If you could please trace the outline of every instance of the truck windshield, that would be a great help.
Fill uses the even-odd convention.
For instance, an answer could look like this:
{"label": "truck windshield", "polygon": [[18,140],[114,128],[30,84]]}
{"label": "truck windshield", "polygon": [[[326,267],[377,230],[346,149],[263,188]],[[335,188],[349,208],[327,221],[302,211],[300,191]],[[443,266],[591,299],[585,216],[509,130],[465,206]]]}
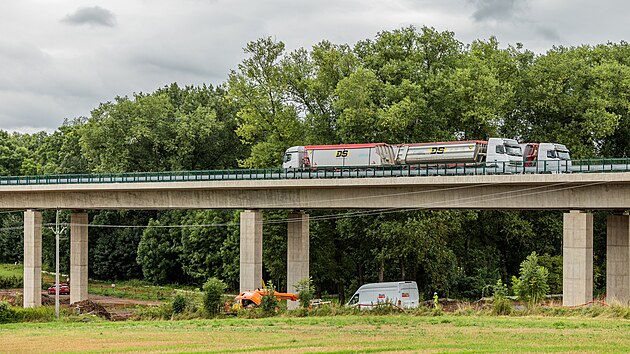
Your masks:
{"label": "truck windshield", "polygon": [[291,161],[292,157],[292,154],[290,153],[286,153],[284,156],[284,162],[288,162]]}
{"label": "truck windshield", "polygon": [[562,160],[570,160],[570,156],[568,151],[560,151],[558,150],[557,152],[557,156]]}
{"label": "truck windshield", "polygon": [[522,156],[522,152],[520,147],[518,146],[514,146],[506,145],[505,148],[508,155],[515,156]]}

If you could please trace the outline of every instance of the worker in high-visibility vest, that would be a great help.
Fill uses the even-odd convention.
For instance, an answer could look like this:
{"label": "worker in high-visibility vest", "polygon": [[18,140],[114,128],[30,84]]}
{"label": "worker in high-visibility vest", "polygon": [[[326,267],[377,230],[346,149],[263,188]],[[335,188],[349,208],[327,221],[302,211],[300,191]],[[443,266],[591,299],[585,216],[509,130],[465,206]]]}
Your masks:
{"label": "worker in high-visibility vest", "polygon": [[437,292],[434,292],[433,300],[434,308],[438,308],[439,304],[438,306],[438,296]]}

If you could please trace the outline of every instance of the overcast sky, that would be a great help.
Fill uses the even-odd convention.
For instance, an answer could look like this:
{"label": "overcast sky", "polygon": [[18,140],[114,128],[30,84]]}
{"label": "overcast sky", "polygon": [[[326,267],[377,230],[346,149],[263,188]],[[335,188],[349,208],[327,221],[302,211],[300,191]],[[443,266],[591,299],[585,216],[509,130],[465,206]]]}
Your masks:
{"label": "overcast sky", "polygon": [[244,57],[242,49],[248,42],[268,35],[284,42],[289,50],[301,47],[309,48],[323,39],[336,43],[355,44],[358,40],[373,38],[377,32],[413,25],[419,28],[425,25],[434,27],[439,31],[452,30],[458,39],[465,43],[495,35],[503,47],[520,42],[528,49],[542,54],[554,45],[572,46],[628,40],[630,32],[630,2],[619,0],[384,0],[177,0],[110,0],[104,1],[66,0],[2,0],[0,4],[0,96],[0,129],[32,133],[41,130],[54,131],[67,118],[86,116],[100,103],[135,92],[151,92],[174,81],[181,85],[220,84]]}

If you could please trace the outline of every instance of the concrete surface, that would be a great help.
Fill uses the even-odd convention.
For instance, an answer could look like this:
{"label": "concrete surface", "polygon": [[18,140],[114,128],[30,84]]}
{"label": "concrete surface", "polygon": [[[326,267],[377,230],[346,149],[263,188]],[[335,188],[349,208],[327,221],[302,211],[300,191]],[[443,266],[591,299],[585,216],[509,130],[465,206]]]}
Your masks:
{"label": "concrete surface", "polygon": [[587,213],[576,211],[572,211],[564,214],[563,237],[563,306],[575,306],[585,304],[593,300],[593,217],[591,213]]}

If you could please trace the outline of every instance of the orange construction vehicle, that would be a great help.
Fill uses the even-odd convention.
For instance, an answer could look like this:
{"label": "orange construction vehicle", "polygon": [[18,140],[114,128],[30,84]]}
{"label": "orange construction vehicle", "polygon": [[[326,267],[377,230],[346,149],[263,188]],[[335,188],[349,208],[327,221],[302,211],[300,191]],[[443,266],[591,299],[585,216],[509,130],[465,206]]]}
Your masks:
{"label": "orange construction vehicle", "polygon": [[[251,308],[255,307],[260,306],[263,296],[268,294],[268,289],[257,289],[250,291],[245,291],[236,296],[233,303],[232,310],[239,310],[245,308]],[[292,293],[288,293],[274,292],[274,296],[278,301],[285,300],[298,301],[298,296]]]}

